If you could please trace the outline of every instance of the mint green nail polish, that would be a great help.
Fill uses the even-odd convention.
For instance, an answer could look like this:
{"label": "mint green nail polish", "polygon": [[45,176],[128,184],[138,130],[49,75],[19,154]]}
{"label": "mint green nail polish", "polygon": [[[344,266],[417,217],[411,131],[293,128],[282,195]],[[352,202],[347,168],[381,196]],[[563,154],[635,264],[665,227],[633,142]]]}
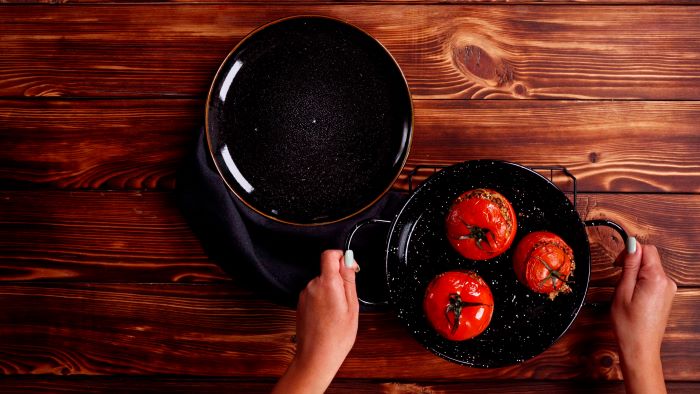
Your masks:
{"label": "mint green nail polish", "polygon": [[630,254],[634,254],[636,251],[637,242],[635,237],[628,237],[627,241],[626,239],[626,243],[627,253]]}
{"label": "mint green nail polish", "polygon": [[354,263],[354,254],[352,250],[346,250],[345,254],[344,255],[344,261],[346,268],[352,268]]}

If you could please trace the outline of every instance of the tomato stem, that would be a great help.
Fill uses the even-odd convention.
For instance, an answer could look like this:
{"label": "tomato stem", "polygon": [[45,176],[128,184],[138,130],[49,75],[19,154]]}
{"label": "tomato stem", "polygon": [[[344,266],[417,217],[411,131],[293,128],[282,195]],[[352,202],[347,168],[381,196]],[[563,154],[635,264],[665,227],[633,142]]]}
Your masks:
{"label": "tomato stem", "polygon": [[[462,310],[464,307],[477,306],[486,306],[487,304],[480,303],[476,302],[472,302],[462,301],[460,294],[456,293],[451,293],[449,296],[449,303],[446,308],[445,312],[445,316],[447,320],[452,326],[451,333],[455,334],[458,328],[460,320]],[[454,312],[454,321],[450,320],[449,312]]]}
{"label": "tomato stem", "polygon": [[566,284],[571,283],[575,283],[572,281],[562,277],[560,271],[556,270],[549,266],[545,260],[538,256],[535,256],[545,267],[548,271],[548,276],[541,280],[540,283],[541,285],[549,279],[553,280],[552,281],[552,285],[556,288],[556,280],[559,280]]}
{"label": "tomato stem", "polygon": [[465,225],[465,227],[469,230],[469,234],[463,235],[458,237],[458,241],[459,240],[471,239],[469,238],[475,239],[476,246],[481,250],[484,250],[481,243],[484,242],[490,247],[491,247],[487,236],[490,231],[489,229],[469,224],[461,218],[458,219]]}

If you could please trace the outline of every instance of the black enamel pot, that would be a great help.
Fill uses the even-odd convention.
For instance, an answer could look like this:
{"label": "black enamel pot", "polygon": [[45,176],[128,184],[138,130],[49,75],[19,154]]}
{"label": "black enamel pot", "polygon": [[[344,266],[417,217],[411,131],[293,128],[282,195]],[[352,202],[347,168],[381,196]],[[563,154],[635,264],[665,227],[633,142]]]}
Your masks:
{"label": "black enamel pot", "polygon": [[[389,227],[386,245],[384,277],[372,279],[384,282],[389,295],[386,300],[375,294],[360,301],[374,305],[388,304],[393,307],[412,335],[431,352],[447,360],[467,366],[488,368],[506,366],[522,362],[539,354],[552,345],[571,325],[584,302],[588,287],[591,265],[590,248],[585,226],[608,226],[614,228],[626,241],[627,235],[620,225],[605,220],[583,221],[566,195],[548,179],[533,170],[515,163],[479,160],[461,163],[444,169],[429,177],[409,198],[393,221],[370,220],[357,225],[346,239],[346,248],[351,248],[352,237],[358,229],[369,223],[383,223]],[[513,246],[503,254],[491,260],[481,261],[469,260],[456,253],[445,237],[445,218],[453,200],[465,191],[475,188],[488,188],[498,191],[510,201],[517,215],[518,228]],[[494,315],[488,328],[480,335],[470,340],[457,342],[444,339],[432,329],[424,316],[422,305],[426,288],[431,280],[440,273],[458,269],[475,270],[489,285],[494,297]],[[512,267],[512,253],[519,240],[527,234],[539,230],[547,230],[559,235],[573,249],[576,266],[570,285],[573,292],[559,295],[552,301],[545,295],[534,293],[518,282]],[[373,282],[362,277],[365,266],[358,276],[358,284]]]}
{"label": "black enamel pot", "polygon": [[211,158],[222,178],[234,195],[254,211],[277,222],[307,226],[335,223],[356,215],[371,206],[388,191],[400,173],[410,149],[413,124],[413,108],[407,83],[397,63],[381,44],[359,28],[332,18],[312,16],[302,16],[282,19],[263,26],[248,35],[232,50],[216,74],[207,99],[206,116],[206,135]]}

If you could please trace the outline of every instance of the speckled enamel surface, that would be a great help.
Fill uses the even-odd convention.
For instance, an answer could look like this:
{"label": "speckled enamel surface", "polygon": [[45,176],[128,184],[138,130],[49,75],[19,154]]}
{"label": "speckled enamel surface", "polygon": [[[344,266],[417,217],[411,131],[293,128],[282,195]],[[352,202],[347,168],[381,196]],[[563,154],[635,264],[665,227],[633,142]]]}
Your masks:
{"label": "speckled enamel surface", "polygon": [[[516,164],[496,161],[470,161],[446,168],[431,177],[414,193],[396,219],[389,236],[387,255],[387,270],[390,299],[401,319],[416,339],[432,352],[448,360],[465,365],[479,367],[499,367],[522,362],[544,351],[562,335],[573,321],[584,301],[590,275],[590,249],[584,225],[567,197],[548,180],[535,172]],[[483,261],[471,261],[460,256],[450,245],[445,235],[445,217],[453,200],[465,191],[480,187],[493,189],[504,195],[512,204],[518,219],[517,235],[511,248],[497,258]],[[444,271],[463,269],[476,271],[489,285],[494,297],[494,314],[489,327],[481,334],[473,339],[461,342],[449,341],[435,332],[426,320],[422,308],[423,296],[428,285],[435,276]],[[519,240],[528,233],[537,230],[551,231],[561,236],[574,252],[576,267],[572,277],[572,293],[559,295],[553,302],[546,295],[534,293],[518,282],[512,267],[512,254]]]}
{"label": "speckled enamel surface", "polygon": [[408,153],[412,126],[412,108],[408,88],[400,70],[387,51],[371,37],[357,28],[337,20],[318,17],[297,17],[270,24],[245,39],[227,59],[214,81],[207,110],[207,130],[214,159],[224,179],[241,199],[257,211],[280,221],[302,224],[332,222],[354,214],[371,204],[388,189],[400,171]]}

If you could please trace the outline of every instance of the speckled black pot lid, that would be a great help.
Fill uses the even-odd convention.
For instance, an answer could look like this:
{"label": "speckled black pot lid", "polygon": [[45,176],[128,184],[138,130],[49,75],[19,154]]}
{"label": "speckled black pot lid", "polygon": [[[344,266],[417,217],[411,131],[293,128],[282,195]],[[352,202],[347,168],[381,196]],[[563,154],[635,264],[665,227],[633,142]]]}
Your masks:
{"label": "speckled black pot lid", "polygon": [[334,222],[358,213],[372,204],[389,189],[401,171],[410,147],[413,115],[410,96],[406,82],[398,66],[388,52],[376,40],[357,28],[335,19],[305,16],[285,19],[266,25],[245,38],[226,59],[213,82],[207,104],[207,138],[214,162],[231,190],[244,202],[259,213],[282,222],[307,225]]}
{"label": "speckled black pot lid", "polygon": [[[577,315],[585,299],[590,275],[590,249],[585,227],[569,200],[556,186],[536,172],[517,164],[495,161],[470,161],[447,168],[432,176],[416,190],[397,217],[389,234],[386,263],[390,301],[414,337],[429,350],[441,357],[459,364],[477,367],[500,367],[522,362],[537,355],[549,347],[566,331]],[[511,248],[499,257],[484,261],[468,261],[455,252],[445,237],[445,217],[453,200],[465,191],[480,187],[491,188],[501,193],[511,202],[517,215],[518,226],[516,238]],[[455,342],[444,339],[432,329],[423,314],[422,303],[427,284],[440,273],[457,269],[475,270],[488,283],[494,296],[494,313],[490,326],[480,335],[471,340]],[[533,293],[518,282],[512,267],[512,253],[520,239],[526,234],[538,230],[548,230],[561,236],[573,249],[576,263],[571,293],[559,295],[553,302],[545,295]]]}

